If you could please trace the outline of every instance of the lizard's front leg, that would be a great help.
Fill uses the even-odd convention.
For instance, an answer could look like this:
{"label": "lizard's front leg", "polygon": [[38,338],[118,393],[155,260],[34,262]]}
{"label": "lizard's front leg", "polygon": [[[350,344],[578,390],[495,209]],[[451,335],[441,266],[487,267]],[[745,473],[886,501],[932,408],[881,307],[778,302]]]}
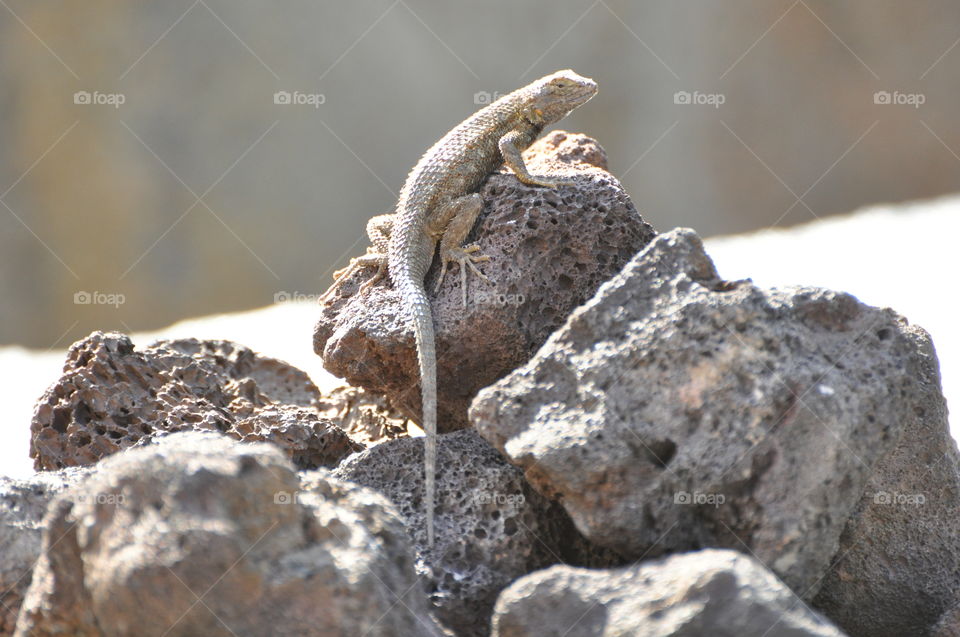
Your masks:
{"label": "lizard's front leg", "polygon": [[427,221],[426,230],[432,237],[439,239],[440,247],[441,271],[434,290],[439,290],[450,262],[458,262],[460,269],[463,305],[466,306],[466,272],[467,266],[484,281],[491,282],[474,264],[479,262],[488,261],[489,256],[476,254],[479,248],[476,244],[462,245],[483,208],[483,202],[479,193],[473,193],[453,200],[439,207]]}
{"label": "lizard's front leg", "polygon": [[536,185],[553,188],[564,185],[574,185],[573,180],[565,179],[533,176],[529,172],[522,158],[522,150],[529,146],[532,141],[530,136],[520,131],[514,130],[502,136],[499,141],[498,145],[503,161],[516,175],[521,182],[530,185]]}

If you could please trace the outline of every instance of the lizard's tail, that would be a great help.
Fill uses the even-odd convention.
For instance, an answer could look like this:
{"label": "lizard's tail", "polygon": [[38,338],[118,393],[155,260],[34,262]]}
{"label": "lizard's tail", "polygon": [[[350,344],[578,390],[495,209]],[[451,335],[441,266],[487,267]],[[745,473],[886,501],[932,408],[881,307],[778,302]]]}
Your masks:
{"label": "lizard's tail", "polygon": [[419,285],[412,283],[407,285],[402,285],[402,297],[410,303],[409,313],[413,321],[421,384],[422,410],[421,425],[425,433],[425,504],[428,541],[429,546],[434,545],[434,525],[436,457],[437,417],[437,384],[436,373],[437,365],[434,330],[430,303],[424,289]]}

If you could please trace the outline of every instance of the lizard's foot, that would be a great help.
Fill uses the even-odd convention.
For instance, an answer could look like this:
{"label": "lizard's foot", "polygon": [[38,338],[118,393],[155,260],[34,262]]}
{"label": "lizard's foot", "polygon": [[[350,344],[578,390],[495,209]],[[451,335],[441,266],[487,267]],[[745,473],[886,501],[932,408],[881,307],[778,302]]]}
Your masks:
{"label": "lizard's foot", "polygon": [[443,281],[449,263],[454,262],[458,263],[460,267],[463,306],[466,307],[466,271],[468,266],[474,274],[489,283],[490,279],[477,268],[475,263],[490,261],[490,256],[475,254],[480,248],[475,243],[464,247],[448,248],[441,249],[441,271],[434,290],[438,291]]}
{"label": "lizard's foot", "polygon": [[365,282],[360,286],[357,293],[362,294],[382,279],[386,273],[387,269],[386,260],[377,264],[377,271]]}
{"label": "lizard's foot", "polygon": [[338,283],[341,279],[348,275],[353,269],[356,269],[354,265],[354,259],[351,259],[350,264],[344,267],[333,272],[334,284]]}
{"label": "lizard's foot", "polygon": [[376,267],[377,271],[370,279],[362,284],[357,293],[361,293],[380,280],[386,272],[387,264],[387,260],[385,256],[376,252],[368,251],[368,253],[360,257],[351,259],[349,265],[341,269],[334,272],[334,281],[330,288],[320,297],[319,302],[324,305],[340,287],[343,281],[347,279],[357,270],[364,267]]}
{"label": "lizard's foot", "polygon": [[365,260],[371,254],[368,250],[368,253],[360,257],[351,258],[348,265],[333,272],[334,286],[338,284],[342,280],[352,274],[356,270],[368,264]]}

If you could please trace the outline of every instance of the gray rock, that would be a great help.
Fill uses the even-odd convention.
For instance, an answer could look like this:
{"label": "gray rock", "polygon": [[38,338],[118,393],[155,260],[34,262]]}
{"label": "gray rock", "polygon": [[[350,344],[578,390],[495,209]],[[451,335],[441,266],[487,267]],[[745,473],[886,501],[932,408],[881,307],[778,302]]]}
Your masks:
{"label": "gray rock", "polygon": [[23,597],[31,581],[32,570],[41,552],[42,521],[49,503],[58,493],[79,482],[91,472],[89,468],[72,468],[54,472],[42,472],[25,479],[0,477],[0,635],[12,635]]}
{"label": "gray rock", "polygon": [[[940,617],[953,606],[954,633],[960,637],[960,611],[956,606],[960,597],[960,455],[948,429],[947,408],[941,392],[937,358],[928,334],[916,328],[906,333],[914,340],[919,362],[899,372],[911,375],[921,393],[893,396],[906,403],[911,412],[904,420],[904,430],[893,451],[880,461],[840,539],[839,550],[813,604],[852,635],[867,637],[896,637],[939,630],[945,635],[951,620]],[[943,628],[931,629],[940,620]]]}
{"label": "gray rock", "polygon": [[751,558],[733,551],[703,550],[617,570],[591,570],[558,566],[524,577],[505,590],[498,599],[494,616],[492,637],[597,637],[629,635],[633,637],[841,637],[842,633],[811,610],[770,572]]}
{"label": "gray rock", "polygon": [[349,458],[336,469],[333,475],[380,491],[392,501],[403,517],[418,551],[418,573],[428,580],[437,619],[461,637],[487,637],[492,608],[500,591],[518,577],[560,561],[610,565],[616,558],[611,552],[588,546],[561,507],[540,496],[523,478],[521,470],[511,465],[472,429],[438,436],[436,535],[434,547],[427,546],[423,499],[423,438],[408,438],[385,442]]}
{"label": "gray rock", "polygon": [[943,616],[931,632],[931,637],[960,637],[960,598]]}
{"label": "gray rock", "polygon": [[96,332],[70,347],[62,376],[38,400],[31,426],[31,453],[37,469],[50,469],[91,464],[114,452],[147,442],[154,436],[169,432],[192,430],[221,432],[244,442],[267,441],[279,445],[301,469],[334,466],[343,456],[362,448],[331,422],[320,418],[318,411],[319,392],[305,373],[277,359],[259,356],[250,349],[227,341],[199,341],[195,339],[160,341],[139,352],[126,335]]}
{"label": "gray rock", "polygon": [[561,500],[580,530],[593,541],[633,558],[710,546],[750,551],[805,599],[812,599],[840,546],[840,536],[880,461],[893,449],[902,431],[914,429],[932,410],[923,370],[930,365],[929,353],[918,350],[915,329],[892,311],[866,307],[850,295],[811,288],[761,290],[746,281],[727,283],[718,277],[696,234],[684,229],[659,236],[557,331],[531,362],[477,396],[470,415],[479,432],[525,471],[527,478],[542,492]]}
{"label": "gray rock", "polygon": [[[643,221],[617,179],[605,170],[606,155],[596,141],[584,135],[555,131],[526,150],[525,157],[533,174],[562,174],[575,180],[577,185],[551,189],[525,185],[505,170],[490,176],[480,191],[485,207],[467,241],[476,243],[491,260],[479,266],[493,283],[486,283],[474,276],[468,278],[468,305],[464,308],[459,270],[448,273],[440,292],[433,293],[439,268],[435,263],[425,282],[431,296],[438,351],[438,429],[445,433],[467,426],[466,410],[475,393],[527,360],[576,307],[592,296],[601,283],[618,272],[655,234],[650,225]],[[419,377],[413,335],[406,322],[406,309],[386,280],[357,296],[358,286],[373,274],[365,268],[343,283],[338,293],[324,306],[314,334],[314,351],[322,357],[325,369],[354,385],[386,394],[393,406],[418,421],[420,408]]]}
{"label": "gray rock", "polygon": [[312,472],[302,486],[292,464],[272,444],[241,444],[221,435],[186,432],[160,438],[155,445],[126,451],[101,461],[94,476],[55,499],[46,518],[42,553],[19,617],[16,634],[20,637],[63,634],[119,636],[182,635],[442,635],[426,610],[427,603],[414,572],[412,552],[402,523],[386,500],[374,492],[330,478],[326,473]]}

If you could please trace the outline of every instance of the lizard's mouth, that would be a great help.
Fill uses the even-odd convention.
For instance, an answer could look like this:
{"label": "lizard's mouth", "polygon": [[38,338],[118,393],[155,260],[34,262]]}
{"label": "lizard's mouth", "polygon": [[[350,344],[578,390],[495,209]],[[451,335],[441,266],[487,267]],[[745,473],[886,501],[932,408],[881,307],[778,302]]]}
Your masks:
{"label": "lizard's mouth", "polygon": [[583,78],[583,83],[576,97],[576,106],[578,107],[584,104],[595,96],[598,90],[598,86],[596,82],[588,78]]}
{"label": "lizard's mouth", "polygon": [[574,99],[576,106],[580,106],[590,100],[598,92],[598,84],[593,79],[578,75],[574,73],[573,76],[575,78],[576,88]]}

